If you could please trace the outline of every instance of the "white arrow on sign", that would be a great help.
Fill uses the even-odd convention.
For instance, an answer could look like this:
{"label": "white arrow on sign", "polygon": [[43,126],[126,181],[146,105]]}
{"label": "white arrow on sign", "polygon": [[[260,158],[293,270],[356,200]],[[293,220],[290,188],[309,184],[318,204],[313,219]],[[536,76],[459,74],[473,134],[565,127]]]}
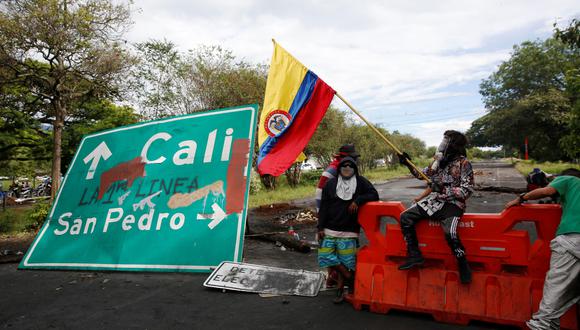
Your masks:
{"label": "white arrow on sign", "polygon": [[93,179],[96,169],[101,158],[106,161],[112,154],[110,150],[104,141],[103,141],[89,154],[83,159],[85,164],[92,160],[92,161],[87,174],[86,179]]}
{"label": "white arrow on sign", "polygon": [[215,203],[211,205],[211,206],[214,212],[211,216],[209,216],[198,214],[197,219],[200,220],[210,219],[212,220],[208,225],[208,227],[212,230],[223,221],[226,217],[227,216],[223,209],[216,203]]}

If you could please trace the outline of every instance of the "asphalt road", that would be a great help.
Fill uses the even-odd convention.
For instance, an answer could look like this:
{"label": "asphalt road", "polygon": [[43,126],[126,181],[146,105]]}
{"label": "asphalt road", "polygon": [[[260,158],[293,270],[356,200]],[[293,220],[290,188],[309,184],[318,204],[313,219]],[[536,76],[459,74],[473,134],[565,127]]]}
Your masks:
{"label": "asphalt road", "polygon": [[[19,329],[209,329],[217,328],[252,329],[458,329],[463,327],[435,322],[430,316],[413,313],[393,312],[386,315],[354,310],[349,304],[335,305],[331,302],[335,291],[323,291],[315,298],[293,297],[281,297],[263,298],[256,294],[221,291],[202,287],[208,274],[92,272],[64,271],[19,271],[16,264],[0,264],[0,328]],[[271,243],[246,239],[243,258],[247,262],[275,266],[316,270],[316,252],[305,254],[283,249]],[[382,200],[400,200],[407,204],[423,189],[420,182],[414,179],[402,179],[376,185]],[[514,198],[513,194],[486,192],[476,192],[469,202],[468,212],[499,212],[507,200]],[[489,164],[475,169],[480,172],[475,180],[503,180],[505,174],[513,179],[509,184],[524,185],[522,177],[512,168],[496,164]],[[471,323],[468,329],[499,329],[497,325]],[[311,201],[302,200],[295,204],[301,206],[309,206]]]}

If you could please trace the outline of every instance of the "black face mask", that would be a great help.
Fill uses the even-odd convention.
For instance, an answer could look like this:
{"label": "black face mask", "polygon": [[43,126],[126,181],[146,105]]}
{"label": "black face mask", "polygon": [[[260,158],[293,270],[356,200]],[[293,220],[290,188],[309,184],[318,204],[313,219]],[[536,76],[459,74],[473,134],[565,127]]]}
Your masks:
{"label": "black face mask", "polygon": [[341,166],[340,170],[340,174],[343,178],[347,179],[352,177],[353,176],[355,172],[354,167],[355,166],[349,163],[345,163],[345,164]]}

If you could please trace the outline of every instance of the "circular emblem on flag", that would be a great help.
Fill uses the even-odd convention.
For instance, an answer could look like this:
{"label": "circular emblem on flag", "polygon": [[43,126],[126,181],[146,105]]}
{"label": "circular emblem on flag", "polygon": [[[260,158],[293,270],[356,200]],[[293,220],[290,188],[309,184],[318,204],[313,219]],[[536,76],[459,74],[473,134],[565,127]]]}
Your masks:
{"label": "circular emblem on flag", "polygon": [[264,123],[266,132],[268,133],[268,135],[273,137],[279,135],[287,127],[291,120],[291,116],[288,112],[281,110],[275,110],[270,112],[267,117]]}

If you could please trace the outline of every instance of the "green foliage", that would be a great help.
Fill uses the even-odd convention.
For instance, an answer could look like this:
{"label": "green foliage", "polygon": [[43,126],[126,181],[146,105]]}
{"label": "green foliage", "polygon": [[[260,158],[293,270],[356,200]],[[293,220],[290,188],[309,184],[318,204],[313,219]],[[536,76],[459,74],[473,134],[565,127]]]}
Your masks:
{"label": "green foliage", "polygon": [[[371,128],[366,125],[357,124],[349,121],[345,113],[336,108],[331,106],[328,110],[317,130],[305,150],[306,154],[313,157],[321,162],[324,167],[330,163],[341,145],[349,143],[354,143],[357,151],[361,156],[359,160],[359,166],[362,173],[377,166],[374,160],[381,159],[390,159],[393,164],[398,162],[394,152]],[[415,157],[423,156],[426,152],[424,142],[408,134],[402,134],[396,131],[391,134],[385,129],[377,127],[378,130],[400,149]]]}
{"label": "green foliage", "polygon": [[237,60],[233,53],[218,46],[204,46],[181,54],[170,41],[151,40],[136,45],[136,51],[139,62],[133,72],[132,77],[134,96],[144,116],[150,119],[155,119],[173,115],[184,114],[207,109],[221,108],[254,103],[262,105],[267,75],[265,66],[252,64],[243,60]]}
{"label": "green foliage", "polygon": [[[580,51],[552,37],[544,41],[526,42],[514,47],[511,58],[500,65],[497,71],[481,83],[480,90],[489,113],[473,122],[467,134],[474,146],[503,146],[507,151],[516,150],[523,156],[524,148],[524,139],[528,137],[530,157],[541,160],[556,160],[576,157],[578,150],[578,136],[575,126],[575,106],[577,95],[577,69],[580,65]],[[559,144],[563,148],[556,148]]]}
{"label": "green foliage", "polygon": [[432,147],[428,147],[425,151],[425,156],[428,157],[432,157],[436,154],[437,150],[437,147],[435,146],[430,146]]}
{"label": "green foliage", "polygon": [[501,149],[497,150],[483,150],[479,148],[475,147],[474,147],[467,149],[467,153],[468,159],[472,160],[479,159],[484,159],[503,158],[504,156],[504,150]]}
{"label": "green foliage", "polygon": [[575,168],[580,170],[580,165],[567,162],[539,162],[532,160],[519,160],[515,162],[516,169],[523,175],[527,175],[535,168],[539,168],[545,172],[551,174],[559,174],[564,170],[570,168]]}
{"label": "green foliage", "polygon": [[570,21],[568,28],[562,29],[558,28],[556,23],[554,25],[554,37],[567,44],[571,46],[571,47],[580,48],[580,19],[575,18]]}
{"label": "green foliage", "polygon": [[563,136],[559,141],[559,145],[570,159],[576,159],[580,158],[580,69],[574,69],[568,71],[566,75],[567,91],[567,95],[571,103],[571,108],[568,120],[568,134]]}
{"label": "green foliage", "polygon": [[187,74],[188,81],[192,87],[191,93],[199,103],[193,105],[195,110],[219,108],[248,104],[263,104],[267,75],[267,67],[263,65],[255,65],[243,60],[237,60],[231,51],[224,49],[219,46],[203,46],[190,52],[186,60],[189,70]]}
{"label": "green foliage", "polygon": [[261,191],[263,187],[260,178],[259,174],[252,167],[251,171],[250,184],[250,194],[252,195],[256,194]]}
{"label": "green foliage", "polygon": [[[364,174],[368,169],[372,169],[376,167],[375,160],[377,159],[384,158],[388,152],[387,147],[377,134],[372,129],[366,125],[350,124],[346,129],[343,143],[353,143],[355,146],[357,151],[360,155],[358,162],[358,166],[360,174]],[[380,129],[383,134],[388,134],[385,129]],[[338,149],[339,145],[334,148]]]}
{"label": "green foliage", "polygon": [[50,203],[42,202],[32,206],[27,206],[12,208],[8,208],[4,211],[0,211],[0,234],[12,234],[37,230],[43,224],[50,209]]}
{"label": "green foliage", "polygon": [[53,139],[52,159],[53,193],[59,188],[61,169],[62,132],[66,118],[78,117],[76,111],[81,103],[98,98],[112,98],[121,96],[125,86],[123,81],[133,61],[124,49],[123,32],[131,23],[129,5],[115,4],[110,0],[20,0],[3,2],[0,17],[0,71],[4,73],[0,77],[0,89],[25,90],[25,93],[14,93],[16,104],[23,103],[37,105],[38,115],[29,115],[27,120],[36,119],[52,124]]}
{"label": "green foliage", "polygon": [[136,114],[132,108],[128,106],[118,106],[107,100],[94,100],[96,101],[87,102],[79,106],[77,110],[79,117],[73,118],[66,123],[66,133],[63,137],[63,152],[62,157],[64,168],[68,167],[82,139],[85,135],[104,130],[135,123],[139,121],[140,116]]}
{"label": "green foliage", "polygon": [[344,136],[346,131],[347,124],[346,123],[345,113],[331,105],[324,116],[315,133],[304,151],[306,155],[313,157],[321,162],[324,167],[332,161],[334,155],[345,140]]}
{"label": "green foliage", "polygon": [[409,175],[409,170],[405,167],[400,165],[396,165],[391,167],[386,167],[376,168],[372,170],[367,171],[364,175],[366,178],[372,182],[384,182],[390,179],[401,177]]}
{"label": "green foliage", "polygon": [[[431,158],[436,152],[431,153],[427,152],[425,143],[421,140],[409,134],[402,134],[395,130],[390,137],[391,142],[392,142],[401,150],[408,153],[413,159],[422,157],[426,157]],[[391,164],[398,164],[398,159],[396,153],[392,149],[388,148],[388,153],[391,160]],[[440,133],[443,135],[443,132]]]}
{"label": "green foliage", "polygon": [[35,231],[39,229],[42,225],[46,219],[50,211],[51,204],[47,202],[40,202],[33,207],[31,211],[28,215],[28,219],[26,227],[25,226],[26,231]]}
{"label": "green foliage", "polygon": [[142,112],[147,118],[154,119],[161,118],[168,115],[186,113],[191,112],[187,105],[189,102],[183,102],[183,97],[181,89],[184,85],[183,79],[184,67],[181,56],[175,47],[175,44],[169,41],[150,40],[146,42],[136,44],[135,47],[139,61],[133,71],[133,94]]}
{"label": "green foliage", "polygon": [[7,70],[0,65],[0,171],[5,170],[10,161],[27,160],[41,160],[50,158],[51,133],[41,130],[42,109],[44,108],[44,104],[29,91],[29,87],[23,83],[19,84],[14,83],[8,84],[7,82],[16,79],[16,75],[14,72]]}

